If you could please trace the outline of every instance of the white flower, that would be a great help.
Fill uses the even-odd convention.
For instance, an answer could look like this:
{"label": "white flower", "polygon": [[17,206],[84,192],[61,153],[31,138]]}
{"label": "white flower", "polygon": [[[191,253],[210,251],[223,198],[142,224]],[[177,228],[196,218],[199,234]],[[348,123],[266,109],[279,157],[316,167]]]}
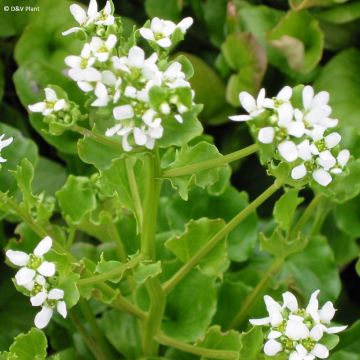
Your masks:
{"label": "white flower", "polygon": [[[6,134],[2,134],[0,137],[0,152],[6,147],[10,145],[13,141],[13,137],[7,138],[9,139],[4,139],[5,135]],[[6,159],[1,156],[0,157],[0,163],[3,163],[7,161]]]}
{"label": "white flower", "polygon": [[291,162],[295,161],[298,157],[298,151],[297,147],[295,143],[291,141],[283,141],[283,142],[279,144],[277,148],[280,154],[287,162]]}
{"label": "white flower", "polygon": [[333,334],[344,330],[346,326],[329,327],[330,322],[335,314],[335,310],[332,303],[329,300],[320,310],[317,297],[319,293],[318,289],[311,296],[308,306],[304,309],[299,308],[296,297],[290,292],[283,293],[283,303],[282,305],[267,295],[263,297],[264,299],[269,317],[259,319],[251,319],[249,322],[255,326],[269,326],[264,347],[264,353],[268,356],[274,356],[280,352],[284,352],[289,355],[288,360],[313,360],[317,358],[322,359],[329,357],[329,351],[325,345],[321,343],[324,333]]}
{"label": "white flower", "polygon": [[105,41],[100,38],[95,36],[91,38],[90,44],[90,48],[93,54],[99,62],[104,62],[108,60],[111,53],[117,42],[117,38],[114,34],[110,34],[106,40]]}
{"label": "white flower", "polygon": [[268,144],[272,143],[274,139],[275,135],[275,129],[272,127],[265,127],[260,129],[258,135],[258,139],[261,143]]}
{"label": "white flower", "polygon": [[178,62],[172,62],[168,68],[163,72],[162,76],[162,80],[164,84],[170,88],[186,87],[190,87],[190,83],[189,82],[185,80],[185,74],[182,70],[182,65]]}
{"label": "white flower", "polygon": [[111,5],[108,0],[104,8],[104,9],[98,12],[98,6],[96,0],[90,0],[89,6],[87,12],[80,6],[76,4],[70,5],[70,11],[74,18],[78,23],[81,27],[74,27],[62,33],[65,36],[75,32],[83,30],[87,27],[93,25],[91,24],[109,26],[113,24],[115,19],[112,13]]}
{"label": "white flower", "polygon": [[65,60],[66,65],[73,69],[86,69],[92,67],[92,66],[95,62],[96,58],[94,57],[91,49],[90,44],[86,43],[83,48],[81,52],[80,56],[71,55],[66,57]]}
{"label": "white flower", "polygon": [[43,116],[48,116],[54,112],[57,112],[65,109],[69,106],[68,105],[65,99],[59,99],[56,93],[53,89],[49,88],[44,88],[45,94],[45,100],[28,106],[29,110],[33,112],[37,112],[42,113]]}
{"label": "white flower", "polygon": [[178,27],[184,34],[188,28],[192,25],[193,21],[192,17],[188,17],[184,19],[177,25],[169,20],[163,20],[156,17],[151,20],[150,27],[151,28],[145,27],[140,28],[140,35],[145,39],[157,43],[160,47],[164,48],[168,48],[172,46],[171,36]]}
{"label": "white flower", "polygon": [[32,288],[34,284],[35,279],[37,275],[41,275],[45,277],[50,277],[54,275],[56,270],[55,264],[44,260],[43,255],[47,253],[51,249],[52,245],[52,239],[48,236],[41,240],[34,250],[32,254],[28,254],[21,251],[7,250],[6,255],[12,264],[22,267],[18,271],[15,276],[16,283],[21,286],[28,288]]}
{"label": "white flower", "polygon": [[37,328],[42,329],[46,327],[54,313],[55,307],[57,311],[64,319],[67,315],[67,310],[65,301],[63,301],[64,295],[64,291],[60,289],[54,288],[48,292],[44,291],[38,293],[34,296],[31,297],[30,301],[33,306],[42,306],[42,309],[36,314],[34,322]]}
{"label": "white flower", "polygon": [[121,92],[120,87],[122,83],[122,79],[119,77],[117,78],[114,73],[108,70],[106,70],[101,73],[101,80],[96,84],[94,93],[97,98],[93,101],[91,105],[97,107],[102,107],[107,106],[111,100],[114,104],[119,100]]}
{"label": "white flower", "polygon": [[249,93],[244,91],[239,94],[239,101],[243,108],[247,111],[249,115],[240,115],[230,116],[229,118],[234,121],[247,121],[252,119],[260,115],[264,111],[266,107],[273,107],[273,102],[265,97],[265,89],[261,89],[256,99]]}

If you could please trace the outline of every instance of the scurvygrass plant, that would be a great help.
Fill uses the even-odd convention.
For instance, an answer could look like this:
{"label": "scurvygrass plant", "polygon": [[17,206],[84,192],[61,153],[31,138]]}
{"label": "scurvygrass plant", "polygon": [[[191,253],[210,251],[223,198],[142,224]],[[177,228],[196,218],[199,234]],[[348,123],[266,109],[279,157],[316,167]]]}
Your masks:
{"label": "scurvygrass plant", "polygon": [[[35,307],[34,329],[17,337],[8,352],[0,353],[3,359],[19,359],[19,351],[31,352],[34,359],[45,359],[48,345],[50,359],[240,359],[269,359],[310,360],[328,358],[347,326],[334,324],[334,292],[319,280],[313,288],[314,279],[333,261],[326,242],[320,232],[331,203],[356,196],[349,182],[358,171],[349,150],[343,148],[341,135],[335,128],[341,125],[341,120],[332,118],[328,91],[315,92],[311,85],[285,86],[276,96],[267,98],[263,88],[255,99],[250,93],[240,91],[239,102],[247,114],[229,116],[232,121],[246,122],[255,143],[225,155],[221,154],[198,120],[203,105],[196,104],[196,95],[191,82],[194,70],[188,57],[172,53],[194,23],[190,16],[177,23],[155,17],[141,26],[125,30],[124,20],[114,14],[114,6],[109,0],[100,11],[96,0],[91,0],[88,9],[74,3],[69,9],[78,25],[63,32],[63,36],[82,39],[76,53],[66,54],[64,76],[38,89],[36,101],[26,103],[31,118],[48,142],[63,151],[68,162],[76,165],[62,185],[51,194],[35,191],[33,184],[36,163],[28,153],[9,174],[14,180],[14,186],[1,192],[1,210],[8,220],[18,224],[13,238],[5,245],[6,263],[14,269],[13,286],[29,299],[28,307]],[[256,153],[271,179],[271,185],[249,203],[246,193],[240,193],[230,185],[230,164]],[[273,211],[273,220],[259,230],[255,210],[278,194]],[[15,134],[0,137],[0,149],[15,147],[18,140]],[[304,199],[299,194],[310,190],[315,194],[304,209],[298,207]],[[319,287],[322,291],[324,305],[319,307]],[[57,334],[67,334],[63,345]]]}

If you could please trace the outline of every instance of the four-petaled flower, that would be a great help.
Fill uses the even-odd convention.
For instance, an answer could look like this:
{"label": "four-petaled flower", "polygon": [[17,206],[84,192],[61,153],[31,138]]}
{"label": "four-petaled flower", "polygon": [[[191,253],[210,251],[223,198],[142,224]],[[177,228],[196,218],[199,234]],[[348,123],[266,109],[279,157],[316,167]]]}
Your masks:
{"label": "four-petaled flower", "polygon": [[53,89],[49,88],[44,88],[45,94],[45,100],[28,106],[30,111],[42,113],[43,116],[48,116],[54,112],[59,112],[57,111],[65,110],[68,106],[68,105],[65,99],[59,99],[56,93]]}
{"label": "four-petaled flower", "polygon": [[325,334],[334,334],[345,330],[347,326],[328,326],[334,316],[336,311],[333,305],[330,301],[326,302],[323,307],[319,309],[319,303],[317,297],[320,291],[316,290],[311,296],[309,303],[306,309],[299,308],[296,297],[290,292],[283,293],[283,304],[278,303],[274,299],[267,295],[263,296],[268,313],[267,317],[259,319],[251,319],[250,323],[255,326],[267,326],[269,330],[266,337],[266,342],[264,346],[264,353],[269,356],[274,356],[280,352],[284,352],[289,355],[289,360],[312,360],[316,358],[324,359],[328,357],[329,351],[327,347],[320,342]]}
{"label": "four-petaled flower", "polygon": [[6,255],[12,264],[22,267],[18,271],[15,276],[16,283],[20,286],[22,286],[30,290],[34,286],[37,275],[41,275],[45,277],[50,277],[54,275],[56,270],[55,264],[51,262],[44,260],[43,256],[51,249],[52,245],[52,239],[48,236],[44,237],[34,249],[33,253],[29,254],[21,251],[11,250],[7,250]]}

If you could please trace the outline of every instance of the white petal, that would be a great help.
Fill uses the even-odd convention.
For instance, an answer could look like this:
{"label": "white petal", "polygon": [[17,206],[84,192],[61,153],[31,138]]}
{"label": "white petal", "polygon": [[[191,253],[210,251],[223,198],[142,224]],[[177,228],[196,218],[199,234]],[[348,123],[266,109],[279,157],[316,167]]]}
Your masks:
{"label": "white petal", "polygon": [[304,140],[304,141],[297,145],[298,153],[298,155],[302,160],[307,161],[311,160],[312,159],[312,155],[310,145],[309,140]]}
{"label": "white petal", "polygon": [[55,288],[49,291],[48,298],[52,300],[58,300],[63,299],[64,295],[64,291],[61,289]]}
{"label": "white petal", "polygon": [[258,134],[258,139],[261,143],[268,144],[272,143],[275,135],[275,131],[273,127],[264,127],[266,128],[261,128]]}
{"label": "white petal", "polygon": [[252,119],[252,116],[248,115],[232,115],[234,116],[229,116],[229,119],[233,121],[247,121]]}
{"label": "white petal", "polygon": [[280,352],[282,350],[282,346],[281,343],[280,343],[275,340],[271,339],[266,342],[264,348],[264,353],[269,356],[273,356]]}
{"label": "white petal", "polygon": [[301,344],[297,344],[299,345],[296,345],[296,350],[298,353],[298,354],[302,356],[302,358],[306,356],[308,353],[307,349]]}
{"label": "white petal", "polygon": [[290,141],[284,141],[278,145],[278,150],[280,154],[287,162],[291,162],[296,160],[298,157],[298,153],[297,148],[294,142]]}
{"label": "white petal", "polygon": [[264,296],[264,301],[268,312],[269,314],[274,311],[278,311],[280,312],[282,310],[281,305],[274,300],[271,296],[267,295]]}
{"label": "white petal", "polygon": [[312,102],[314,95],[314,91],[312,87],[308,85],[304,87],[302,94],[303,105],[305,109],[309,109],[312,103]]}
{"label": "white petal", "polygon": [[132,66],[139,68],[141,68],[143,65],[145,57],[144,51],[140,48],[136,46],[133,46],[130,50],[128,56],[129,64]]}
{"label": "white petal", "polygon": [[256,101],[255,100],[249,93],[245,92],[241,92],[239,95],[239,99],[242,106],[249,114],[257,109]]}
{"label": "white petal", "polygon": [[317,324],[312,328],[310,332],[310,336],[313,340],[318,341],[322,338],[324,331],[324,326],[320,324]]}
{"label": "white petal", "polygon": [[289,125],[292,120],[293,116],[293,109],[292,105],[288,103],[283,103],[278,109],[278,122],[279,126],[286,127]]}
{"label": "white petal", "polygon": [[156,41],[158,45],[164,48],[167,48],[171,46],[172,44],[171,40],[169,39],[171,38],[165,37]]}
{"label": "white petal", "polygon": [[11,262],[12,263],[15,265],[20,266],[24,266],[28,264],[29,260],[29,255],[24,252],[20,251],[8,250],[7,252],[6,250],[6,255]]}
{"label": "white petal", "polygon": [[124,105],[113,108],[113,112],[114,118],[117,120],[121,120],[133,118],[134,117],[134,113],[133,109],[131,105]]}
{"label": "white petal", "polygon": [[298,303],[296,298],[291,292],[287,291],[288,292],[283,293],[283,300],[284,306],[288,308],[289,310],[294,312],[298,310]]}
{"label": "white petal", "polygon": [[297,352],[293,352],[289,355],[289,359],[287,360],[303,360],[304,358]]}
{"label": "white petal", "polygon": [[312,105],[315,107],[326,105],[328,104],[329,98],[329,93],[326,91],[322,91],[315,95],[312,101]]}
{"label": "white petal", "polygon": [[331,183],[332,179],[331,175],[325,170],[323,169],[316,169],[313,173],[312,175],[315,181],[320,184],[320,185],[325,186],[329,185]]}
{"label": "white petal", "polygon": [[145,145],[147,138],[146,134],[140,129],[139,128],[135,128],[134,131],[134,139],[136,144],[140,146],[141,146]]}
{"label": "white petal", "polygon": [[316,344],[311,352],[311,354],[312,354],[317,357],[321,359],[326,359],[329,355],[329,351],[326,346],[325,346],[321,344]]}
{"label": "white petal", "polygon": [[117,38],[114,34],[110,34],[105,42],[105,44],[108,49],[111,49],[115,46],[117,42]]}
{"label": "white petal", "polygon": [[144,28],[140,28],[139,33],[140,31],[141,36],[147,40],[149,40],[153,41],[155,38],[154,39],[154,34],[152,30],[148,28],[142,27]]}
{"label": "white petal", "polygon": [[95,93],[96,97],[101,98],[107,97],[108,95],[106,86],[103,83],[99,82],[98,82],[95,88]]}
{"label": "white petal", "polygon": [[350,157],[350,153],[349,150],[345,149],[344,149],[340,151],[337,157],[337,160],[340,166],[343,167],[348,163]]}
{"label": "white petal", "polygon": [[273,311],[269,314],[270,316],[270,322],[272,326],[277,326],[282,323],[283,319],[283,317],[280,311]]}
{"label": "white petal", "polygon": [[309,330],[305,324],[301,321],[298,321],[290,319],[287,322],[286,328],[285,332],[286,336],[293,340],[297,341],[300,340],[305,339],[310,336],[309,335]]}
{"label": "white petal", "polygon": [[24,267],[20,269],[19,270],[15,276],[16,283],[21,286],[22,286],[32,281],[36,274],[35,270]]}
{"label": "white petal", "polygon": [[30,299],[32,306],[40,306],[46,301],[47,297],[47,295],[45,291],[42,291],[36,294],[36,295],[31,297]]}
{"label": "white petal", "polygon": [[34,250],[34,255],[41,257],[51,249],[52,245],[52,241],[51,237],[47,236],[41,240]]}
{"label": "white petal", "polygon": [[42,275],[46,277],[50,277],[54,275],[56,271],[56,268],[55,264],[47,261],[45,261],[38,267],[37,271]]}
{"label": "white petal", "polygon": [[327,148],[330,149],[338,145],[341,140],[341,135],[335,132],[326,136],[324,140]]}
{"label": "white petal", "polygon": [[289,135],[299,138],[303,136],[305,132],[305,126],[303,122],[296,121],[292,121],[288,124],[287,128]]}
{"label": "white petal", "polygon": [[310,111],[306,116],[306,119],[313,124],[315,124],[325,118],[328,118],[331,113],[331,109],[329,106],[325,105],[324,106],[318,107],[311,110]]}
{"label": "white petal", "polygon": [[89,15],[90,19],[94,19],[98,13],[98,8],[97,1],[95,0],[90,0],[90,1],[87,13]]}
{"label": "white petal", "polygon": [[307,172],[307,170],[304,164],[300,164],[292,169],[291,174],[291,178],[295,180],[297,180],[301,179],[306,176]]}
{"label": "white petal", "polygon": [[82,61],[81,57],[72,55],[68,56],[64,59],[66,65],[67,65],[72,68],[80,68],[81,62]]}
{"label": "white petal", "polygon": [[67,312],[66,303],[63,301],[59,301],[57,304],[57,310],[60,315],[64,318],[66,318],[67,314]]}
{"label": "white petal", "polygon": [[292,95],[292,88],[288,86],[284,86],[279,92],[276,97],[278,100],[287,101],[289,101]]}
{"label": "white petal", "polygon": [[258,107],[262,107],[265,99],[266,92],[264,88],[262,88],[259,92],[256,100],[257,106]]}
{"label": "white petal", "polygon": [[56,101],[58,99],[56,93],[53,89],[49,88],[45,88],[44,90],[45,92],[45,96],[47,101]]}
{"label": "white petal", "polygon": [[317,297],[320,292],[320,290],[317,290],[313,292],[310,298],[308,306],[306,308],[306,312],[310,315],[312,316],[315,321],[315,322],[319,322],[319,318],[318,313],[319,303]]}
{"label": "white petal", "polygon": [[53,310],[52,309],[47,307],[43,307],[41,311],[36,314],[34,322],[36,327],[40,329],[41,329],[45,328],[48,324],[53,314]]}
{"label": "white petal", "polygon": [[87,93],[88,92],[92,91],[93,89],[94,91],[94,87],[89,83],[84,81],[81,81],[77,82],[77,84],[82,91]]}
{"label": "white petal", "polygon": [[39,102],[28,106],[28,107],[31,112],[38,112],[42,113],[46,108],[46,103],[44,102]]}
{"label": "white petal", "polygon": [[268,317],[264,318],[254,319],[250,319],[249,321],[252,325],[257,326],[268,325],[270,322],[270,318]]}
{"label": "white petal", "polygon": [[70,4],[70,11],[76,21],[81,25],[85,23],[87,17],[86,14],[85,10],[80,6],[76,4],[72,4],[71,6]]}
{"label": "white petal", "polygon": [[190,26],[193,24],[193,19],[190,17],[186,17],[177,24],[177,26],[184,34]]}
{"label": "white petal", "polygon": [[327,151],[323,151],[319,154],[318,163],[320,165],[326,170],[328,170],[334,166],[335,166],[336,162],[336,160],[329,150],[325,150]]}
{"label": "white petal", "polygon": [[346,326],[336,326],[334,327],[330,327],[326,329],[326,332],[329,334],[333,334],[338,333],[345,330],[348,327]]}
{"label": "white petal", "polygon": [[335,314],[336,310],[334,307],[332,302],[331,301],[327,301],[319,311],[319,314],[320,320],[326,323],[330,323],[330,322],[333,318]]}
{"label": "white petal", "polygon": [[66,101],[63,99],[61,99],[57,101],[54,106],[54,111],[58,111],[62,110],[66,108]]}
{"label": "white petal", "polygon": [[122,125],[118,124],[113,127],[106,130],[105,135],[109,137],[110,137],[116,134],[122,127]]}
{"label": "white petal", "polygon": [[281,332],[277,331],[271,330],[267,337],[269,339],[276,339],[282,336],[283,334]]}
{"label": "white petal", "polygon": [[67,30],[62,32],[62,35],[65,36],[69,35],[69,34],[77,32],[82,30],[82,28],[78,27],[75,27],[71,28]]}

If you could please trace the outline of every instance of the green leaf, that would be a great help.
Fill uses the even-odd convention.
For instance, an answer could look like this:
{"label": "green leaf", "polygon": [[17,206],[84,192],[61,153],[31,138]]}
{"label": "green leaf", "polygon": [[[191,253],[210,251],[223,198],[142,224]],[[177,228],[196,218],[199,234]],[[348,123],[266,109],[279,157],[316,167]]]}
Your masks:
{"label": "green leaf", "polygon": [[283,232],[279,226],[274,231],[270,237],[266,237],[264,234],[260,233],[260,242],[262,250],[263,250],[271,254],[280,259],[284,259],[291,255],[299,252],[303,250],[306,246],[308,242],[308,238],[303,236],[299,233],[296,238],[289,239]]}
{"label": "green leaf", "polygon": [[326,9],[316,13],[316,17],[321,20],[324,21],[336,24],[342,24],[346,23],[351,22],[359,18],[360,18],[360,2],[349,2],[351,3],[344,4]]}
{"label": "green leaf", "polygon": [[244,360],[256,360],[263,347],[264,337],[261,327],[254,327],[246,333],[241,333],[241,349],[239,359]]}
{"label": "green leaf", "polygon": [[136,318],[124,312],[114,309],[106,311],[99,321],[99,324],[106,337],[113,346],[117,350],[127,359],[138,359],[142,354],[140,343],[141,343],[138,324]]}
{"label": "green leaf", "polygon": [[243,33],[233,33],[228,36],[223,44],[222,43],[221,49],[226,61],[230,67],[238,73],[231,76],[227,86],[227,93],[226,95],[228,102],[234,106],[240,106],[239,93],[242,91],[247,91],[251,93],[256,93],[259,89],[267,68],[267,58],[265,50],[257,41],[253,34],[245,32]]}
{"label": "green leaf", "polygon": [[[176,257],[185,263],[213,237],[218,232],[225,226],[225,222],[221,219],[212,220],[206,218],[202,218],[197,220],[190,220],[185,226],[185,232],[178,236],[174,236],[167,240],[165,244],[166,248],[176,255]],[[202,272],[209,276],[219,276],[226,270],[229,265],[229,261],[227,256],[226,239],[224,239],[215,246],[199,263],[199,267]]]}
{"label": "green leaf", "polygon": [[77,177],[70,174],[65,184],[60,190],[56,192],[56,198],[58,199],[61,210],[66,220],[70,223],[75,225],[80,223],[85,216],[96,208],[96,200],[93,185],[88,177]]}
{"label": "green leaf", "polygon": [[348,235],[352,237],[356,238],[360,237],[360,196],[358,196],[343,204],[337,206],[335,212],[335,217],[336,223],[339,229]]}
{"label": "green leaf", "polygon": [[329,359],[334,360],[358,360],[360,351],[360,321],[358,320],[349,328],[345,331],[339,334],[340,340],[339,344],[336,348],[334,353],[330,357]]}
{"label": "green leaf", "polygon": [[[161,230],[165,231],[178,229],[183,232],[183,225],[193,219],[197,219],[202,217],[206,217],[212,219],[220,217],[228,222],[248,205],[248,198],[246,192],[239,192],[234,188],[229,185],[221,195],[208,195],[205,191],[195,187],[191,192],[188,201],[183,201],[178,195],[172,199],[162,199],[160,210],[164,217]],[[253,250],[258,237],[257,218],[255,212],[241,222],[229,235],[227,241],[228,255],[231,260],[240,262],[246,261]]]}
{"label": "green leaf", "polygon": [[[106,272],[108,272],[117,268],[123,265],[121,262],[113,260],[108,260],[110,261],[105,260],[103,254],[101,254],[101,258],[99,262],[96,265],[95,272],[100,274]],[[118,283],[122,278],[123,274],[122,273],[120,274],[108,279],[110,281],[114,283]]]}
{"label": "green leaf", "polygon": [[274,208],[273,213],[275,220],[279,225],[282,230],[289,231],[292,223],[295,212],[298,206],[303,200],[303,198],[298,197],[298,189],[288,189],[280,198],[275,204]]}
{"label": "green leaf", "polygon": [[[203,339],[196,342],[196,346],[205,348],[210,349],[236,351],[240,351],[241,345],[241,337],[240,333],[234,330],[231,330],[227,332],[222,332],[220,326],[216,325],[209,328],[206,333]],[[209,357],[201,357],[201,360],[209,360]]]}
{"label": "green leaf", "polygon": [[195,55],[187,53],[180,53],[185,55],[190,61],[194,69],[194,76],[189,80],[195,93],[195,102],[204,105],[204,109],[200,115],[202,122],[207,124],[216,125],[224,123],[228,121],[228,116],[234,112],[233,108],[228,105],[225,96],[225,86],[222,80],[216,72],[204,61]]}
{"label": "green leaf", "polygon": [[38,154],[37,147],[33,141],[24,137],[17,129],[11,127],[4,124],[0,124],[0,135],[5,134],[5,138],[13,137],[14,139],[12,143],[1,151],[1,156],[8,160],[1,165],[0,178],[0,190],[4,192],[8,191],[13,195],[17,190],[17,185],[16,180],[9,170],[16,170],[17,167],[21,160],[25,158],[29,161],[34,165],[36,164],[38,158]]}
{"label": "green leaf", "polygon": [[179,20],[182,7],[182,2],[175,0],[168,0],[165,2],[162,0],[145,0],[145,8],[146,12],[149,17],[157,17],[170,20],[175,21]]}
{"label": "green leaf", "polygon": [[[170,178],[173,187],[178,190],[180,195],[184,200],[188,200],[188,193],[192,186],[197,186],[202,188],[206,188],[215,184],[220,180],[221,167],[213,166],[211,169],[197,171],[196,165],[193,165],[193,169],[192,173],[188,175],[176,176]],[[165,170],[174,169],[214,159],[220,159],[222,156],[217,149],[215,145],[210,144],[204,141],[202,141],[190,148],[186,143],[180,150],[176,152],[175,159]],[[230,175],[229,173],[225,175],[226,182]],[[222,167],[228,167],[228,165],[223,165]]]}
{"label": "green leaf", "polygon": [[207,34],[209,35],[210,39],[214,45],[219,46],[223,42],[225,34],[225,25],[227,13],[227,0],[207,0],[206,2],[202,2],[202,7],[207,29]]}
{"label": "green leaf", "polygon": [[314,19],[310,14],[305,11],[298,12],[290,11],[279,23],[279,24],[268,33],[268,38],[272,46],[273,46],[279,50],[287,60],[288,64],[292,69],[302,73],[307,73],[314,69],[321,59],[324,43],[324,37],[317,20]]}
{"label": "green leaf", "polygon": [[206,329],[210,324],[216,309],[216,293],[214,279],[204,275],[198,271],[193,271],[177,285],[168,297],[165,313],[165,317],[162,324],[162,329],[166,334],[179,340],[189,342],[194,341],[205,334]]}
{"label": "green leaf", "polygon": [[10,346],[9,353],[9,358],[25,360],[45,360],[46,356],[47,341],[46,337],[43,332],[37,329],[33,328],[26,334],[21,334],[16,337],[14,343]]}
{"label": "green leaf", "polygon": [[[65,1],[58,1],[55,3],[50,3],[45,0],[41,0],[37,3],[41,10],[38,12],[33,12],[29,19],[29,24],[16,44],[15,51],[15,58],[19,66],[29,62],[36,61],[47,63],[60,72],[66,68],[64,61],[65,56],[72,54],[78,54],[82,44],[79,38],[75,36],[63,36],[61,32],[74,26],[74,20],[69,9],[71,2]],[[58,16],[60,14],[63,16]]]}
{"label": "green leaf", "polygon": [[356,74],[360,74],[360,51],[356,49],[348,49],[339,53],[330,60],[324,67],[315,81],[314,85],[317,90],[327,90],[330,94],[330,104],[333,110],[332,117],[339,118],[341,123],[353,126],[357,132],[360,132],[360,124],[359,120],[360,114],[360,87],[358,83]]}
{"label": "green leaf", "polygon": [[[331,5],[332,3],[336,1],[337,0],[289,0],[289,4],[293,10],[298,11],[307,8],[315,7],[319,6],[323,7]],[[346,1],[348,0],[344,0]]]}
{"label": "green leaf", "polygon": [[291,255],[285,262],[280,274],[280,278],[285,281],[295,281],[298,287],[304,294],[309,295],[316,289],[321,289],[320,298],[324,301],[328,300],[333,301],[338,297],[341,289],[341,283],[337,267],[334,259],[334,255],[325,238],[321,236],[317,236],[312,238],[311,238],[307,246],[302,253]]}
{"label": "green leaf", "polygon": [[134,278],[137,284],[141,284],[145,283],[148,278],[153,278],[157,276],[162,273],[162,268],[161,263],[162,262],[158,261],[156,262],[151,264],[142,262],[136,268],[134,272]]}

